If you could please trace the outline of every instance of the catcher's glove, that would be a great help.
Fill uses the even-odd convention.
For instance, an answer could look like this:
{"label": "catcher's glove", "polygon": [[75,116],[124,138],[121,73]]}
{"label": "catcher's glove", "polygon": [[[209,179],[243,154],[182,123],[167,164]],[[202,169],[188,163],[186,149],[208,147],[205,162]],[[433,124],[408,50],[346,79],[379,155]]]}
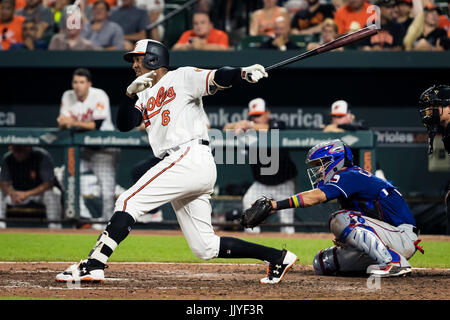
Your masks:
{"label": "catcher's glove", "polygon": [[266,197],[261,197],[253,203],[253,204],[250,208],[245,210],[241,216],[240,223],[243,227],[248,228],[252,228],[258,225],[264,221],[271,213],[273,209],[270,198]]}

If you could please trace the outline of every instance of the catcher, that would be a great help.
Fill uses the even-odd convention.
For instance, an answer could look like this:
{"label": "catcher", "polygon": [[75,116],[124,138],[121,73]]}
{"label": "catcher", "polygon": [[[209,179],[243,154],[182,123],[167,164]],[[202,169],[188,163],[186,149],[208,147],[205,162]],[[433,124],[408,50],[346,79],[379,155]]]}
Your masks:
{"label": "catcher", "polygon": [[313,188],[312,190],[296,194],[287,199],[277,201],[264,197],[255,201],[251,208],[245,211],[241,218],[241,224],[245,227],[253,227],[261,223],[272,213],[289,208],[302,208],[337,199],[342,209],[333,213],[329,221],[329,229],[335,236],[335,246],[319,251],[313,261],[314,271],[320,275],[333,275],[364,272],[379,277],[387,277],[404,275],[411,272],[411,266],[408,261],[419,249],[423,254],[423,250],[418,244],[418,230],[415,226],[415,220],[407,204],[396,187],[353,164],[353,157],[350,148],[340,140],[336,139],[319,144],[310,149],[307,155],[306,164],[310,167],[307,172]]}

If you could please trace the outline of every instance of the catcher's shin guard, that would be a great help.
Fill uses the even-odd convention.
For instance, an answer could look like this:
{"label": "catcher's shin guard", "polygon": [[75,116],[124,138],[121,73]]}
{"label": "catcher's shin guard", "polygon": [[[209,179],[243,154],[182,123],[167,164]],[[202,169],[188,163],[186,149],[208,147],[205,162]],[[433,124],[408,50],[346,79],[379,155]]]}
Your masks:
{"label": "catcher's shin guard", "polygon": [[371,229],[371,228],[364,225],[364,220],[358,212],[346,211],[335,212],[330,221],[330,229],[336,237],[338,241],[350,246],[366,254],[373,259],[376,264],[386,264],[392,261],[392,257],[388,249],[377,235]]}

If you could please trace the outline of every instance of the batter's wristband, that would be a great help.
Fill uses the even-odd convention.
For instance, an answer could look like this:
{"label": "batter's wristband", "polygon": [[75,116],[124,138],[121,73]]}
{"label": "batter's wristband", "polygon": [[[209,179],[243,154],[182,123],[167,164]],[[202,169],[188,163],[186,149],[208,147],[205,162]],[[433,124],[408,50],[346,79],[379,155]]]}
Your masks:
{"label": "batter's wristband", "polygon": [[299,193],[287,199],[275,202],[277,203],[277,210],[281,210],[291,208],[295,208],[304,207],[304,204],[303,199],[301,194]]}

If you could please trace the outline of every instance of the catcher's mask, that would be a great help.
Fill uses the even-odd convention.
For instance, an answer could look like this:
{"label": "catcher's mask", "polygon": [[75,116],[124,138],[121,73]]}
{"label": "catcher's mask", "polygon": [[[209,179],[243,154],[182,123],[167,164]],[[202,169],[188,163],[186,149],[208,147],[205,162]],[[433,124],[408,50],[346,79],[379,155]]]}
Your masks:
{"label": "catcher's mask", "polygon": [[310,149],[307,155],[306,163],[309,167],[307,170],[308,175],[313,189],[320,187],[329,182],[335,173],[345,167],[353,166],[353,157],[350,148],[339,139],[328,141],[319,144]]}
{"label": "catcher's mask", "polygon": [[424,125],[427,130],[429,147],[428,152],[430,155],[433,151],[433,143],[435,135],[443,132],[443,128],[440,124],[440,118],[444,107],[450,105],[450,86],[444,85],[434,85],[426,90],[422,93],[419,99],[419,104],[420,108],[419,112],[422,121]]}
{"label": "catcher's mask", "polygon": [[146,68],[150,70],[154,70],[158,69],[162,67],[169,68],[169,51],[165,45],[160,42],[154,40],[148,39],[138,40],[133,50],[124,54],[124,59],[125,61],[133,63],[133,56],[140,55],[144,55],[143,63]]}

